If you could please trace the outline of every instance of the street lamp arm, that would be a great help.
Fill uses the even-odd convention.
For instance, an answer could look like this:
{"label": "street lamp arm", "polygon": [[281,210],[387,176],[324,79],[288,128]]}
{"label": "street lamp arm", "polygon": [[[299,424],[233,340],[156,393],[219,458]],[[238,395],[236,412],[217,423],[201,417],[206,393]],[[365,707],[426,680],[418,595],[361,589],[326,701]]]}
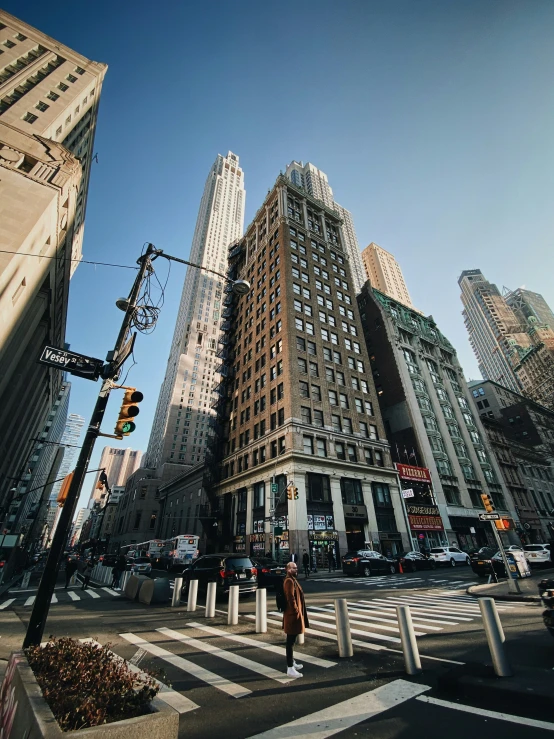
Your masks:
{"label": "street lamp arm", "polygon": [[234,280],[222,273],[212,269],[165,253],[161,250],[156,249],[152,257],[152,261],[158,257],[163,257],[170,261],[181,263],[206,272],[213,274],[222,279],[227,283],[232,285],[234,291],[238,294],[246,294],[250,289],[250,284],[244,280]]}

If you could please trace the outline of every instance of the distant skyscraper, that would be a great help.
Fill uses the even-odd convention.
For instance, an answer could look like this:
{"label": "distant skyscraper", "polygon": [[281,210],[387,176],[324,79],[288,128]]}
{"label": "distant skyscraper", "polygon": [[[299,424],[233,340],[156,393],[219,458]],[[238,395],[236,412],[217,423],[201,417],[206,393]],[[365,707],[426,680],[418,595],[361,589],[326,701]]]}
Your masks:
{"label": "distant skyscraper", "polygon": [[[129,448],[123,449],[108,447],[104,447],[98,468],[105,468],[108,481],[108,485],[111,489],[115,486],[124,486],[129,476],[139,468],[142,460],[142,452],[133,450]],[[101,472],[98,472],[95,477],[93,487],[91,492],[90,501],[99,500],[106,492],[102,490],[96,490],[96,486]]]}
{"label": "distant skyscraper", "polygon": [[[160,391],[146,458],[146,466],[156,468],[167,461],[182,464],[196,464],[204,459],[209,417],[212,413],[210,407],[213,387],[220,377],[217,372],[216,344],[220,329],[220,319],[225,317],[224,282],[221,278],[190,267],[186,275],[165,377]],[[208,175],[199,209],[190,255],[190,261],[219,272],[226,272],[228,246],[243,235],[245,195],[243,172],[237,156],[230,151],[226,157],[218,155]]]}
{"label": "distant skyscraper", "polygon": [[61,479],[53,486],[50,498],[51,501],[56,501],[58,495],[65,476],[72,470],[73,462],[76,456],[79,439],[81,434],[81,430],[85,421],[83,417],[77,414],[70,414],[67,419],[63,435],[60,442],[62,446],[65,446],[63,460],[60,466],[57,477]]}
{"label": "distant skyscraper", "polygon": [[400,267],[394,256],[372,241],[362,252],[362,258],[366,274],[373,287],[388,296],[410,308],[414,308]]}
{"label": "distant skyscraper", "polygon": [[354,284],[355,292],[359,293],[366,279],[361,258],[360,251],[351,213],[340,205],[334,200],[333,191],[329,185],[327,175],[312,164],[294,161],[286,167],[286,177],[294,184],[302,188],[311,196],[322,201],[326,206],[337,211],[344,222],[342,226],[344,249],[348,256]]}
{"label": "distant skyscraper", "polygon": [[554,314],[546,302],[542,295],[523,288],[519,288],[515,290],[504,292],[504,298],[506,302],[512,309],[522,324],[526,324],[530,318],[541,324],[546,324],[550,329],[554,329]]}

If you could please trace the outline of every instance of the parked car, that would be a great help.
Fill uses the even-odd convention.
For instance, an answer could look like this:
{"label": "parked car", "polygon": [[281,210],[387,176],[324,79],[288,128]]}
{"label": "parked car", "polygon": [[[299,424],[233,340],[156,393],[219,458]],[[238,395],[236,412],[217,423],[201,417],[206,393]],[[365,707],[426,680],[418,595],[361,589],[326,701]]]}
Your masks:
{"label": "parked car", "polygon": [[495,551],[492,547],[483,547],[480,551],[480,556],[474,557],[472,555],[470,564],[473,572],[482,578],[488,577],[494,571],[498,577],[506,577],[505,570],[503,561],[499,551]]}
{"label": "parked car", "polygon": [[257,575],[258,587],[265,588],[274,588],[277,580],[282,580],[286,575],[285,564],[280,564],[274,560],[267,558],[254,557],[252,561],[255,565],[257,569]]}
{"label": "parked car", "polygon": [[430,556],[433,558],[437,565],[445,565],[454,567],[457,564],[470,564],[470,559],[469,555],[458,548],[453,546],[447,546],[443,547],[435,547],[430,549]]}
{"label": "parked car", "polygon": [[547,566],[551,564],[551,549],[550,544],[546,544],[537,544],[525,545],[523,548],[525,557],[530,566]]}
{"label": "parked car", "polygon": [[140,557],[135,559],[131,567],[131,572],[135,573],[139,573],[146,574],[151,572],[152,568],[152,563],[148,557]]}
{"label": "parked car", "polygon": [[255,592],[258,586],[257,576],[258,572],[255,563],[247,555],[223,553],[206,555],[199,557],[184,573],[183,595],[188,594],[188,585],[191,580],[198,580],[198,587],[200,591],[205,591],[209,582],[217,582],[216,592],[221,595],[228,594],[230,585],[239,585],[239,595]]}
{"label": "parked car", "polygon": [[401,555],[397,558],[397,562],[402,565],[403,572],[414,572],[418,570],[435,569],[437,565],[434,559],[426,556],[420,552],[416,551],[411,551]]}
{"label": "parked car", "polygon": [[397,563],[392,559],[387,558],[383,555],[373,550],[357,550],[348,552],[342,559],[342,565],[343,573],[347,575],[358,575],[370,576],[374,574],[394,574],[397,570]]}
{"label": "parked car", "polygon": [[523,547],[518,545],[510,545],[506,547],[505,546],[505,551],[522,551],[523,549]]}

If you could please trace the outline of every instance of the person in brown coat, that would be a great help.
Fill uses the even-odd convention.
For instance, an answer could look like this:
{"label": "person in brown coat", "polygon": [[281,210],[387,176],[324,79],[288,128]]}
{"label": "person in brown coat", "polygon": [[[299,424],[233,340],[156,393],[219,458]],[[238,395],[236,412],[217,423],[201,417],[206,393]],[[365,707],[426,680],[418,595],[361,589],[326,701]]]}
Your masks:
{"label": "person in brown coat", "polygon": [[303,591],[297,579],[297,563],[289,562],[286,567],[286,575],[283,585],[283,591],[287,602],[283,617],[283,629],[287,637],[286,642],[287,676],[298,678],[304,676],[299,671],[304,666],[295,662],[293,654],[293,649],[298,635],[304,633],[309,626]]}

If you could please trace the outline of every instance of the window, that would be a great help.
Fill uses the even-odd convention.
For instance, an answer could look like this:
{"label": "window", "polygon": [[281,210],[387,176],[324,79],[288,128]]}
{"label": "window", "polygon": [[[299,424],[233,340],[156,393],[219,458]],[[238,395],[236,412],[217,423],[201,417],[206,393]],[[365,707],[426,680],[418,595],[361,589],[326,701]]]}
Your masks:
{"label": "window", "polygon": [[304,329],[304,324],[303,320],[299,318],[295,318],[295,326],[297,330],[299,330],[303,331]]}
{"label": "window", "polygon": [[313,414],[313,425],[321,428],[322,427],[324,426],[324,422],[323,411],[316,409],[314,409]]}
{"label": "window", "polygon": [[307,497],[309,501],[316,502],[331,503],[330,481],[329,477],[325,475],[321,475],[312,473],[307,473]]}
{"label": "window", "polygon": [[384,457],[383,452],[382,452],[378,450],[374,450],[375,464],[376,466],[383,467],[385,466],[384,461]]}
{"label": "window", "polygon": [[326,380],[329,382],[335,382],[334,370],[328,367],[325,368],[326,376]]}
{"label": "window", "polygon": [[74,75],[70,74],[69,73],[66,77],[66,78],[69,82],[74,83],[78,80],[77,79]]}
{"label": "window", "polygon": [[82,68],[78,66],[74,70],[77,74],[82,75],[85,73],[85,70]]}
{"label": "window", "polygon": [[325,439],[317,438],[316,440],[316,444],[317,456],[322,457],[327,457],[326,443]]}
{"label": "window", "polygon": [[357,462],[357,456],[356,449],[355,445],[351,444],[347,444],[346,447],[348,460],[351,462]]}
{"label": "window", "polygon": [[341,486],[342,502],[347,505],[364,505],[364,502],[362,490],[361,481],[359,480],[345,478],[341,478]]}
{"label": "window", "polygon": [[309,398],[309,386],[307,382],[300,381],[299,384],[300,392],[300,396],[305,398]]}
{"label": "window", "polygon": [[376,425],[372,424],[369,425],[370,431],[370,438],[373,440],[378,440],[379,436],[378,435],[378,430]]}
{"label": "window", "polygon": [[345,409],[349,409],[348,397],[345,393],[341,393],[339,394],[340,400],[340,404],[341,408]]}
{"label": "window", "polygon": [[336,380],[338,385],[345,386],[345,380],[344,373],[338,370],[336,372]]}
{"label": "window", "polygon": [[360,388],[360,383],[357,377],[352,377],[352,388],[355,390],[359,390]]}
{"label": "window", "polygon": [[364,400],[364,405],[366,414],[370,416],[374,416],[373,407],[371,402],[366,400]]}
{"label": "window", "polygon": [[321,389],[319,386],[311,384],[311,388],[312,396],[313,400],[317,401],[321,401],[322,397],[321,396]]}
{"label": "window", "polygon": [[339,405],[338,404],[338,397],[337,392],[333,390],[329,390],[328,393],[329,401],[330,405],[335,406]]}
{"label": "window", "polygon": [[311,376],[318,377],[318,367],[317,363],[313,362],[309,362],[309,366],[310,374]]}
{"label": "window", "polygon": [[307,374],[307,362],[306,360],[302,358],[298,358],[298,368],[301,373],[306,374]]}
{"label": "window", "polygon": [[57,89],[59,89],[63,92],[67,91],[69,89],[68,85],[62,82],[60,82],[57,87]]}
{"label": "window", "polygon": [[23,116],[23,120],[28,123],[33,124],[38,118],[39,117],[29,112],[28,112]]}
{"label": "window", "polygon": [[305,351],[306,349],[306,343],[304,338],[296,336],[296,344],[297,350],[301,351]]}
{"label": "window", "polygon": [[314,441],[313,437],[309,436],[303,436],[303,449],[304,453],[312,455],[314,454]]}
{"label": "window", "polygon": [[261,508],[265,506],[265,482],[259,482],[254,484],[253,495],[253,508]]}
{"label": "window", "polygon": [[317,352],[316,345],[314,342],[308,340],[307,343],[307,350],[308,354],[315,356],[316,356]]}
{"label": "window", "polygon": [[367,438],[369,438],[369,431],[368,424],[365,422],[361,422],[360,420],[359,425],[359,427],[361,435]]}
{"label": "window", "polygon": [[341,442],[339,442],[335,441],[335,449],[336,455],[339,460],[346,460],[345,445]]}
{"label": "window", "polygon": [[342,432],[342,424],[340,415],[336,414],[332,414],[331,419],[332,417],[332,426],[334,431],[337,432]]}
{"label": "window", "polygon": [[385,507],[392,508],[392,501],[390,493],[389,485],[384,483],[378,483],[372,482],[372,489],[375,507],[377,508],[381,508]]}
{"label": "window", "polygon": [[325,360],[331,362],[333,361],[332,353],[331,349],[327,348],[328,347],[323,347],[323,355]]}
{"label": "window", "polygon": [[[283,383],[279,383],[277,387],[277,396],[278,400],[282,400],[284,397],[284,387]],[[264,404],[264,409],[265,407],[265,402]]]}
{"label": "window", "polygon": [[310,322],[306,321],[306,333],[313,336],[314,334],[315,336],[314,328],[314,324]]}
{"label": "window", "polygon": [[372,449],[364,447],[364,456],[366,464],[371,465],[375,464],[374,463],[373,458],[373,454]]}
{"label": "window", "polygon": [[54,101],[58,100],[60,96],[56,93],[52,91],[50,91],[47,96],[47,98],[53,101]]}
{"label": "window", "polygon": [[47,104],[41,101],[40,101],[36,104],[35,108],[40,111],[43,112],[47,110],[50,106]]}
{"label": "window", "polygon": [[308,407],[303,407],[302,405],[301,410],[301,415],[302,421],[303,423],[311,425],[311,409]]}
{"label": "window", "polygon": [[347,418],[343,418],[343,425],[345,433],[353,434],[352,422],[351,419]]}

